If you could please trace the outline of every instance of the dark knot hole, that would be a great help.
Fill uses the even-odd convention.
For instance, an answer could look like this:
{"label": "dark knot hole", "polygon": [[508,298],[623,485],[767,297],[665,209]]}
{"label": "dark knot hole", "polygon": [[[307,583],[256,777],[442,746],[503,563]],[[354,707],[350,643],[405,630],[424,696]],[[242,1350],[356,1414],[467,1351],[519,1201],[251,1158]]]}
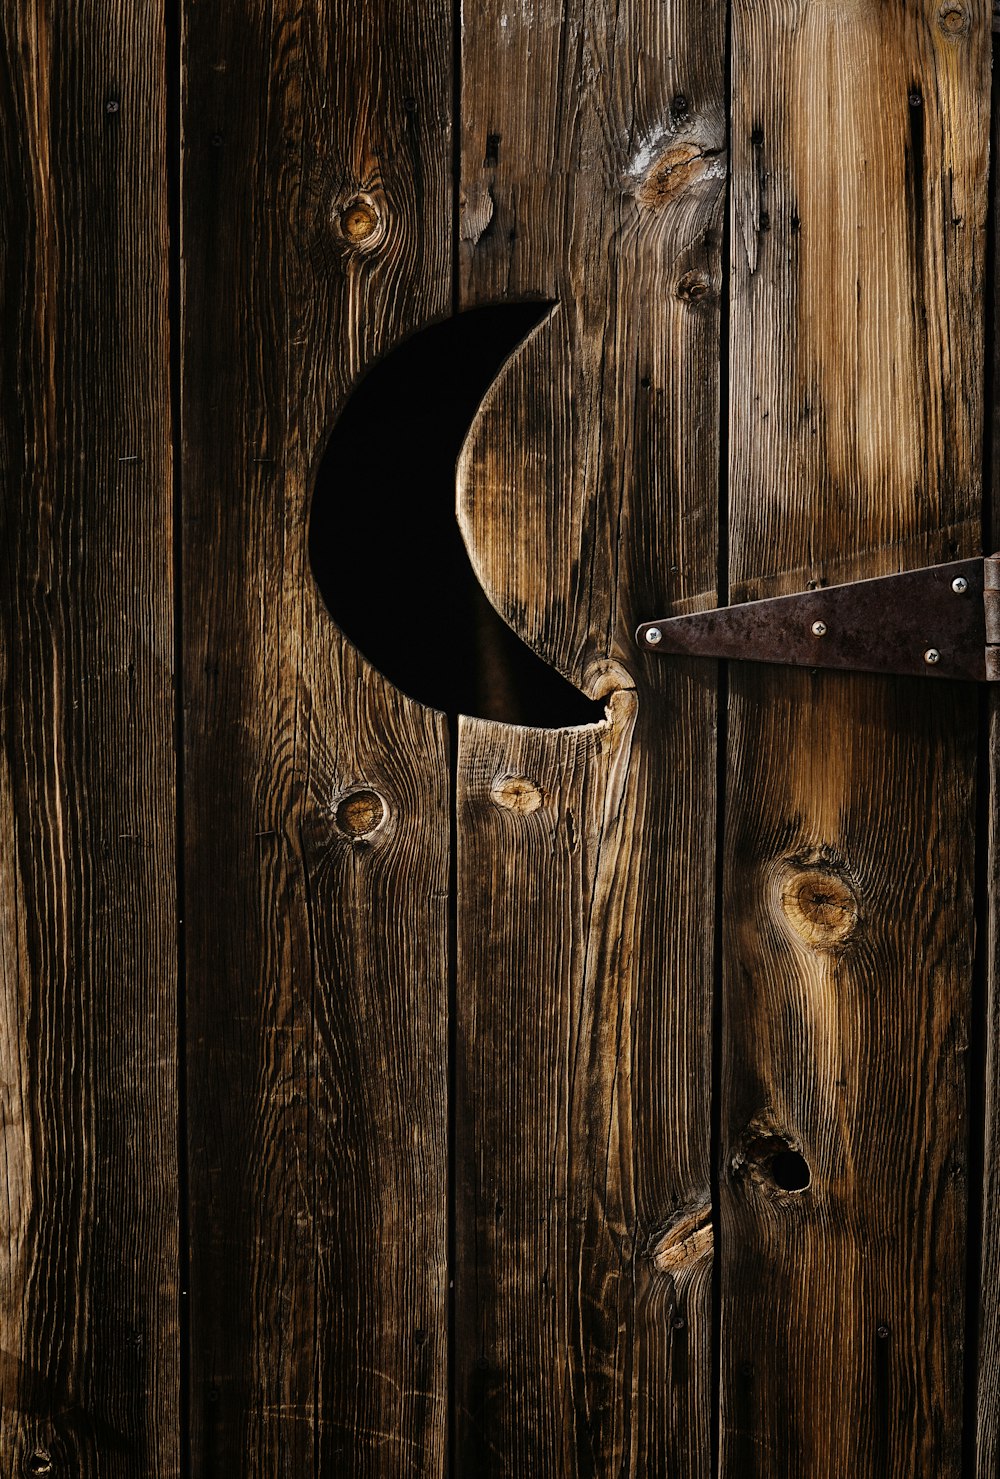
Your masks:
{"label": "dark knot hole", "polygon": [[787,1192],[799,1192],[805,1190],[811,1182],[811,1171],[805,1159],[798,1151],[784,1150],[775,1154],[770,1163],[770,1173],[775,1184],[781,1189]]}

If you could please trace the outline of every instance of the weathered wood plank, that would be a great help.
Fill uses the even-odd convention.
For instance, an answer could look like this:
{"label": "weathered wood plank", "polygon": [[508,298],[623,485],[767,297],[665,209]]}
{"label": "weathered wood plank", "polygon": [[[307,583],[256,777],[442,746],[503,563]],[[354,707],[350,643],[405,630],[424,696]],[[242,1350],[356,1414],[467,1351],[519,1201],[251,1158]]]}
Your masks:
{"label": "weathered wood plank", "polygon": [[[251,1476],[442,1474],[446,1421],[446,917],[449,817],[448,754],[444,718],[394,692],[342,638],[322,606],[306,561],[309,484],[328,429],[361,370],[405,332],[448,310],[451,291],[451,4],[428,3],[186,6],[184,135],[184,533],[189,1101],[191,1167],[192,1435],[194,1471]],[[377,550],[344,549],[344,561],[366,561],[378,580]]]}
{"label": "weathered wood plank", "polygon": [[[1000,704],[992,691],[989,698],[989,734],[988,763],[989,779],[986,882],[987,894],[984,953],[985,969],[985,1040],[979,1044],[978,1061],[984,1076],[983,1094],[972,1101],[982,1103],[984,1161],[979,1233],[981,1242],[979,1269],[980,1295],[975,1317],[976,1401],[975,1468],[976,1479],[992,1479],[1000,1467],[1000,832],[1000,811],[997,804],[1000,769]],[[994,456],[998,454],[998,444],[994,441]],[[996,418],[997,407],[988,408]],[[994,488],[997,467],[994,461]],[[994,350],[1000,357],[1000,344]]]}
{"label": "weathered wood plank", "polygon": [[100,0],[81,8],[10,2],[0,8],[0,248],[3,326],[0,395],[3,578],[0,587],[3,742],[0,754],[0,1084],[3,1195],[0,1199],[0,1464],[4,1474],[177,1475],[178,1471],[177,1193],[176,1188],[176,994],[170,421],[166,311],[167,255],[163,7]]}
{"label": "weathered wood plank", "polygon": [[[664,700],[644,706],[631,690],[614,695],[608,724],[545,733],[464,721],[460,732],[459,919],[457,1432],[459,1473],[600,1474],[626,1466],[643,1473],[709,1474],[712,1237],[708,1161],[711,932],[692,929],[693,903],[711,893],[711,810],[687,816],[661,781],[679,763],[709,791],[697,745],[706,728],[706,692],[692,682],[671,696],[684,705],[673,732],[664,729]],[[695,861],[660,841],[678,823],[699,844]],[[660,846],[654,857],[636,836],[636,819]]]}
{"label": "weathered wood plank", "polygon": [[488,0],[463,9],[462,303],[542,296],[559,304],[505,370],[477,423],[460,466],[460,519],[486,592],[522,637],[588,693],[613,695],[606,724],[547,733],[466,721],[460,731],[458,786],[459,897],[455,1413],[458,1474],[705,1476],[711,1471],[711,1332],[710,1119],[714,817],[714,671],[673,670],[635,653],[631,628],[651,610],[715,599],[718,452],[720,244],[725,172],[721,6],[509,6]]}
{"label": "weathered wood plank", "polygon": [[[1000,1469],[1000,807],[1000,700],[992,689],[988,697],[987,793],[980,800],[989,810],[985,830],[986,864],[984,871],[986,916],[984,922],[983,1038],[976,1056],[984,1080],[972,1103],[982,1107],[983,1178],[978,1231],[980,1296],[973,1323],[976,1336],[976,1388],[975,1473],[978,1479],[991,1479]],[[987,405],[990,503],[991,551],[1000,549],[1000,402],[995,390],[1000,383],[1000,337],[997,313],[1000,255],[994,251],[986,350],[991,359],[993,398]],[[992,121],[992,231],[996,229],[998,180],[995,160],[1000,141],[1000,112],[994,107]]]}
{"label": "weathered wood plank", "polygon": [[[961,1461],[967,1139],[966,1070],[972,966],[976,696],[959,686],[931,699],[919,681],[733,669],[726,845],[721,1241],[722,1313],[722,1473],[731,1475],[958,1474]],[[771,594],[980,552],[981,315],[989,93],[989,13],[955,4],[861,9],[851,4],[777,6],[744,0],[734,10],[730,545],[733,599]]]}

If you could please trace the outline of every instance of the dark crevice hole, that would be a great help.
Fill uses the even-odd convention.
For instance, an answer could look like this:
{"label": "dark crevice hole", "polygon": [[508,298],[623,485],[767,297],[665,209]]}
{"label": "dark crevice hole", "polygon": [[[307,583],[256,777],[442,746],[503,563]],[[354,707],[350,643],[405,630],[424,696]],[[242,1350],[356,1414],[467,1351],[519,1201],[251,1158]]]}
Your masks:
{"label": "dark crevice hole", "polygon": [[808,1164],[801,1154],[790,1150],[775,1153],[770,1165],[771,1176],[775,1184],[781,1189],[787,1192],[797,1192],[805,1190],[810,1185],[811,1175]]}
{"label": "dark crevice hole", "polygon": [[496,613],[479,584],[468,557],[455,516],[455,465],[461,446],[482,399],[508,356],[550,310],[551,304],[536,302],[471,310],[419,332],[374,366],[359,384],[336,423],[319,466],[313,493],[309,545],[313,573],[328,609],[347,637],[380,672],[409,696],[438,709],[519,724],[552,727],[596,722],[604,712],[529,649]]}

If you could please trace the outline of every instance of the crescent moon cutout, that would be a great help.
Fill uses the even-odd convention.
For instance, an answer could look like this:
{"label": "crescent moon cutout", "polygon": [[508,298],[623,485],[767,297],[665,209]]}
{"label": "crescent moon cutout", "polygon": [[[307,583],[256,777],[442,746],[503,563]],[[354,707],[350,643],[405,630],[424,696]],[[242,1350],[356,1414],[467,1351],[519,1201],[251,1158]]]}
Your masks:
{"label": "crescent moon cutout", "polygon": [[455,465],[462,443],[482,400],[505,362],[550,309],[548,301],[487,307],[454,316],[407,339],[371,368],[355,389],[334,426],[317,471],[311,503],[309,553],[313,574],[329,611],[346,636],[381,673],[412,698],[447,712],[545,728],[591,723],[603,718],[603,707],[591,701],[527,647],[491,605],[469,561],[455,513]]}

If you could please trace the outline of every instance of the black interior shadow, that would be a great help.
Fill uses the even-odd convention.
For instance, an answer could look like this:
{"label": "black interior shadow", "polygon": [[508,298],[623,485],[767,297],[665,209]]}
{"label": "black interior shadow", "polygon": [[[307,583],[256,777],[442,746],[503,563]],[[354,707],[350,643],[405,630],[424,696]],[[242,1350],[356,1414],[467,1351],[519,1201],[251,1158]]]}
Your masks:
{"label": "black interior shadow", "polygon": [[326,605],[347,637],[379,671],[409,696],[443,711],[544,727],[596,722],[604,712],[534,653],[512,631],[489,603],[470,564],[455,515],[455,467],[460,448],[481,400],[509,354],[550,310],[548,302],[474,309],[416,334],[375,365],[357,387],[334,427],[317,473],[311,509],[309,551],[313,572]]}

